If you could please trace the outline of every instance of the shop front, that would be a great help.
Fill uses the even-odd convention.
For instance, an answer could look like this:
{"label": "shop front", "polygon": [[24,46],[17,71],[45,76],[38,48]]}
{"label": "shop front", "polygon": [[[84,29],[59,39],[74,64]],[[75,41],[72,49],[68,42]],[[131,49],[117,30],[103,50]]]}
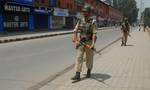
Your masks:
{"label": "shop front", "polygon": [[29,30],[29,25],[28,27],[29,23],[29,14],[31,10],[31,6],[26,6],[17,4],[13,4],[9,3],[4,6],[3,21],[3,27],[4,31],[22,31]]}
{"label": "shop front", "polygon": [[54,10],[52,18],[52,27],[50,28],[55,29],[66,29],[67,25],[66,24],[66,17],[70,16],[69,15],[68,10],[64,9],[56,8],[54,8]]}
{"label": "shop front", "polygon": [[[2,16],[3,10],[3,4],[5,3],[1,2],[0,3],[0,23],[3,23],[3,14]],[[0,24],[0,32],[3,32],[3,24]]]}
{"label": "shop front", "polygon": [[50,23],[51,21],[51,14],[53,10],[51,9],[53,8],[35,8],[34,11],[34,26],[35,30],[42,30],[40,29],[45,30],[50,29],[51,25]]}
{"label": "shop front", "polygon": [[74,28],[77,21],[77,13],[73,11],[69,11],[69,15],[70,16],[66,17],[66,25],[69,27],[66,27],[70,29]]}
{"label": "shop front", "polygon": [[49,30],[51,27],[51,15],[53,10],[54,9],[49,7],[50,3],[50,0],[34,0],[34,5],[35,7],[33,12],[34,16],[33,23],[34,21],[34,29],[37,30]]}

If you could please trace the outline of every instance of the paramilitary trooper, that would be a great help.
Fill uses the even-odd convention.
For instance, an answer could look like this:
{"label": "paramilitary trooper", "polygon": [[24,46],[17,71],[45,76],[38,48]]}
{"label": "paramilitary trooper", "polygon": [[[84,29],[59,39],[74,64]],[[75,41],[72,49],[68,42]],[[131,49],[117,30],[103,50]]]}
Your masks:
{"label": "paramilitary trooper", "polygon": [[123,20],[121,28],[122,32],[122,42],[121,46],[124,46],[122,45],[126,46],[127,40],[130,30],[129,22],[128,21],[126,17],[123,19]]}
{"label": "paramilitary trooper", "polygon": [[[79,20],[77,23],[77,25],[75,27],[73,35],[73,41],[77,47],[76,50],[77,48],[77,54],[75,62],[75,72],[76,70],[75,76],[70,79],[79,81],[80,79],[80,73],[82,69],[82,65],[84,60],[83,59],[84,53],[86,56],[86,61],[87,73],[86,78],[90,78],[91,74],[91,72],[93,65],[93,58],[94,54],[92,49],[94,48],[96,40],[96,27],[94,23],[92,21],[94,20],[91,20],[89,13],[91,12],[92,8],[88,6],[84,6],[83,11],[84,18]],[[83,43],[91,47],[88,48],[81,44],[82,43]]]}

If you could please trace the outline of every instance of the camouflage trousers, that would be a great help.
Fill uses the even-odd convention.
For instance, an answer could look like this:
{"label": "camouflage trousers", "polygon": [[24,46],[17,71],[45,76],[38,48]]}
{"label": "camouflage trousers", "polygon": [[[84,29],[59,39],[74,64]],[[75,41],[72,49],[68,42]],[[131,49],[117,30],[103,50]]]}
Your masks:
{"label": "camouflage trousers", "polygon": [[77,54],[75,62],[75,71],[77,72],[81,72],[82,71],[82,67],[84,60],[86,62],[86,66],[88,69],[92,69],[93,67],[93,58],[94,54],[93,50],[90,49],[82,46],[80,46],[77,50]]}
{"label": "camouflage trousers", "polygon": [[128,37],[128,32],[123,32],[122,35],[122,44],[125,45],[126,45]]}

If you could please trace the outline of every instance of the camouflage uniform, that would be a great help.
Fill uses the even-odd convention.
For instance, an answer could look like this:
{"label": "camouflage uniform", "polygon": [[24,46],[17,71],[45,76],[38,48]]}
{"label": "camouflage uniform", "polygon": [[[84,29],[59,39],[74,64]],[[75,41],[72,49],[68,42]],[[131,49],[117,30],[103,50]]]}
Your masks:
{"label": "camouflage uniform", "polygon": [[[93,56],[94,56],[92,48],[94,48],[94,45],[96,41],[96,30],[95,23],[93,23],[91,18],[89,17],[92,15],[90,15],[93,10],[91,9],[93,9],[90,5],[86,4],[85,4],[82,10],[83,14],[83,15],[82,19],[80,16],[80,19],[77,24],[74,30],[73,37],[73,41],[76,43],[77,47],[77,54],[76,58],[75,67],[76,72],[75,76],[70,79],[74,80],[78,80],[76,81],[80,80],[80,74],[82,67],[82,66],[84,59],[83,61],[84,54],[86,57],[85,56],[86,64],[87,68],[88,68],[86,77],[89,78],[91,75],[91,70],[93,66]],[[88,48],[83,45],[89,46]],[[84,45],[80,44],[83,43],[84,43]]]}
{"label": "camouflage uniform", "polygon": [[[75,36],[77,40],[78,41],[80,42],[81,41],[85,43],[86,45],[90,45],[90,46],[96,41],[93,41],[93,35],[96,35],[96,29],[95,24],[92,23],[92,20],[86,20],[88,21],[82,20],[78,21],[78,22],[74,30],[74,33],[76,33],[76,36]],[[80,44],[77,44],[78,47],[77,49],[77,53],[75,65],[75,70],[77,74],[76,75],[72,80],[76,79],[78,75],[78,79],[80,79],[80,76],[79,75],[82,70],[82,65],[84,61],[84,60],[83,58],[85,54],[86,66],[88,69],[87,73],[87,77],[90,77],[90,73],[93,67],[93,58],[94,54],[92,49],[88,48],[85,47],[81,45],[82,46],[78,46]]]}
{"label": "camouflage uniform", "polygon": [[122,24],[121,31],[122,29],[122,42],[121,46],[124,46],[122,45],[126,46],[127,40],[129,34],[130,28],[128,21],[125,19]]}
{"label": "camouflage uniform", "polygon": [[144,23],[144,24],[143,28],[144,26],[143,30],[145,33],[147,25]]}
{"label": "camouflage uniform", "polygon": [[[91,45],[92,43],[92,35],[95,34],[96,34],[96,32],[95,25],[90,22],[91,21],[87,22],[83,21],[79,21],[74,30],[74,32],[78,33],[78,39],[79,37],[81,41],[82,40],[84,39],[84,43],[88,44],[86,45]],[[81,46],[77,49],[77,52],[76,62],[75,66],[76,72],[81,72],[82,65],[83,61],[83,56],[85,52],[86,58],[86,64],[87,68],[91,70],[93,66],[93,51],[91,49]]]}

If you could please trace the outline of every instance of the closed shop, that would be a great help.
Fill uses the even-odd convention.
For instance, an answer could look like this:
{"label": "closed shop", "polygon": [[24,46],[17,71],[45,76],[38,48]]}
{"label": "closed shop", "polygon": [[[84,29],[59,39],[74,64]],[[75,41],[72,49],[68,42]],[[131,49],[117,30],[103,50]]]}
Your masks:
{"label": "closed shop", "polygon": [[42,14],[43,15],[39,14],[35,14],[34,19],[35,25],[35,29],[47,29],[48,27],[48,15]]}
{"label": "closed shop", "polygon": [[56,8],[54,8],[54,10],[52,18],[52,29],[59,29],[66,28],[66,17],[70,16],[69,15],[68,10],[64,9]]}
{"label": "closed shop", "polygon": [[10,4],[6,4],[8,5],[5,5],[4,9],[5,11],[3,19],[4,20],[3,23],[4,30],[9,31],[19,31],[28,30],[28,26],[29,22],[28,23],[29,19],[29,15],[31,7],[20,5]]}
{"label": "closed shop", "polygon": [[34,26],[36,30],[47,29],[50,27],[49,24],[51,22],[50,18],[49,18],[53,10],[52,8],[35,8],[34,11]]}
{"label": "closed shop", "polygon": [[52,10],[52,8],[49,8],[49,4],[50,4],[49,0],[34,0],[34,6],[35,4],[34,13],[34,26],[35,30],[44,30],[49,29],[50,25],[49,27],[49,22],[51,22],[50,18],[49,18],[51,14]]}

